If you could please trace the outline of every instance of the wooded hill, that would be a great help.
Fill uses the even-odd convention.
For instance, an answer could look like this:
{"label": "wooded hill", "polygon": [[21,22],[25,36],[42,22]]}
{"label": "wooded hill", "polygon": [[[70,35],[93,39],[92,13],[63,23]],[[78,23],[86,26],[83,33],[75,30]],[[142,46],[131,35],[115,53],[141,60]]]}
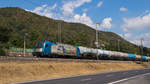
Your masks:
{"label": "wooded hill", "polygon": [[[12,47],[16,47],[23,48],[24,37],[25,33],[27,33],[26,40],[27,44],[27,48],[34,48],[36,42],[42,41],[44,40],[48,40],[52,42],[58,42],[58,23],[62,22],[61,23],[61,28],[62,32],[61,33],[62,43],[63,43],[80,46],[91,47],[95,48],[96,47],[94,43],[95,41],[95,30],[92,28],[86,25],[79,23],[70,23],[62,21],[52,19],[29,12],[19,8],[13,7],[8,7],[6,8],[0,8],[0,46],[3,47],[7,48]],[[103,49],[109,50],[118,51],[118,40],[120,40],[119,43],[120,47],[120,51],[123,52],[138,54],[140,54],[140,47],[133,44],[125,40],[118,35],[112,32],[109,32],[99,31],[99,43],[102,44],[101,47]],[[147,55],[147,53],[150,53],[150,49],[144,47],[144,55]]]}

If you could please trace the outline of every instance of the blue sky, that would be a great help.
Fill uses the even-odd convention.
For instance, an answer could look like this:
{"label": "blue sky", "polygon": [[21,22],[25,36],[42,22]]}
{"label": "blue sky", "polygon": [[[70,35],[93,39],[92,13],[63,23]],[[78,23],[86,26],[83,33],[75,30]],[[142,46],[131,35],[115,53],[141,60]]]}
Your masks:
{"label": "blue sky", "polygon": [[5,7],[19,7],[24,9],[27,11],[33,12],[40,15],[55,19],[60,19],[65,21],[70,22],[82,23],[92,27],[93,28],[95,28],[95,23],[98,22],[100,23],[98,27],[99,30],[107,31],[111,31],[116,33],[123,37],[129,41],[136,44],[140,45],[140,38],[144,39],[144,46],[146,46],[150,47],[150,4],[149,6],[150,0],[0,0],[0,8]]}

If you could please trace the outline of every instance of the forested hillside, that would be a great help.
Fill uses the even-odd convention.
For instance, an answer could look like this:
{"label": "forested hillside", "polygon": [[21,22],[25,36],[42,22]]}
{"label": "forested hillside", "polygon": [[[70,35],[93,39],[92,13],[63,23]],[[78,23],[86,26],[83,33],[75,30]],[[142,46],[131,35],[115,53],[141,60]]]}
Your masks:
{"label": "forested hillside", "polygon": [[[86,25],[78,23],[70,23],[62,21],[55,20],[29,12],[26,11],[22,9],[13,7],[9,7],[7,8],[0,8],[0,46],[3,47],[7,48],[12,47],[23,47],[24,37],[24,36],[26,32],[26,36],[27,48],[33,48],[36,42],[46,40],[48,40],[52,42],[58,42],[58,23],[61,23],[61,27],[62,33],[61,32],[62,39],[62,43],[66,43],[67,44],[83,46],[90,47],[95,47],[94,43],[95,41],[95,30],[92,28]],[[119,51],[124,52],[139,54],[140,54],[140,48],[137,46],[125,40],[118,35],[112,32],[107,32],[99,31],[99,40],[102,49],[118,51],[118,43],[118,39],[119,41],[120,49]],[[144,55],[147,55],[145,54],[150,53],[150,49],[144,47]]]}

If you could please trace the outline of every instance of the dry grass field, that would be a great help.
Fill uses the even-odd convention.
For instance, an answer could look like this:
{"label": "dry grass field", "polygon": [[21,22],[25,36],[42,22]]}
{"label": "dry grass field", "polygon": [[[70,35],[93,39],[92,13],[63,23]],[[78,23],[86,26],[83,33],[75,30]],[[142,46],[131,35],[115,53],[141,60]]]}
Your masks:
{"label": "dry grass field", "polygon": [[139,69],[148,68],[150,65],[150,64],[145,63],[143,64],[137,64],[132,62],[130,63],[109,63],[111,62],[107,63],[99,62],[100,63],[84,62],[0,62],[0,84],[7,84],[17,82],[21,82],[34,80],[38,80],[54,78],[70,76],[81,75],[97,73],[108,72],[124,70]]}

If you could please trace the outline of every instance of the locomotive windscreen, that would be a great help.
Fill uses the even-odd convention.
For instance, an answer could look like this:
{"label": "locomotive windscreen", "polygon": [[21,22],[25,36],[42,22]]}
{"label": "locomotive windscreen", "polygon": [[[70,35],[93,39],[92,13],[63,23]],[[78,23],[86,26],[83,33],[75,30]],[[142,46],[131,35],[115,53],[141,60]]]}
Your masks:
{"label": "locomotive windscreen", "polygon": [[38,42],[35,46],[35,48],[42,48],[43,44],[43,42]]}

